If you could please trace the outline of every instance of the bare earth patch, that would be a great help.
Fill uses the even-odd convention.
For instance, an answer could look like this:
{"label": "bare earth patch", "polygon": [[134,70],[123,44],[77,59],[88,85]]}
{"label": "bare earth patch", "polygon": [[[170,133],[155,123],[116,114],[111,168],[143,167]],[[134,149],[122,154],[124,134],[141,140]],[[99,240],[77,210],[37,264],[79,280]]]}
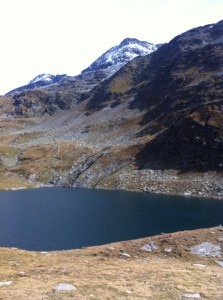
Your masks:
{"label": "bare earth patch", "polygon": [[[14,249],[0,248],[0,281],[4,283],[0,288],[0,300],[15,300],[28,299],[41,300],[52,299],[56,300],[79,299],[151,299],[155,300],[166,299],[185,299],[189,297],[200,297],[198,299],[223,300],[223,269],[216,261],[222,258],[207,257],[191,254],[190,247],[204,242],[208,242],[223,247],[223,232],[220,226],[214,228],[179,232],[130,241],[115,243],[107,245],[64,251],[42,252],[36,252]],[[152,242],[159,248],[150,252],[140,249],[145,245]],[[56,286],[63,283],[60,287],[71,288],[71,290],[57,291]]]}

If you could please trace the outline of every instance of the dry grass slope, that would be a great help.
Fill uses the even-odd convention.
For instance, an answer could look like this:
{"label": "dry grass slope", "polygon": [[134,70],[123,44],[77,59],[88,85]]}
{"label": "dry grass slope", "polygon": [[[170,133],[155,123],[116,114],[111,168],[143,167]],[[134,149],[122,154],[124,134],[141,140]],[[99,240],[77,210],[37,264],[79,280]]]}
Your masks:
{"label": "dry grass slope", "polygon": [[[204,241],[208,241],[223,246],[223,233],[218,227],[214,228],[182,232],[117,243],[96,247],[85,248],[76,250],[42,253],[0,248],[0,281],[12,281],[12,285],[0,287],[0,300],[27,300],[31,298],[36,300],[99,299],[131,299],[172,300],[185,299],[182,294],[199,294],[202,300],[223,300],[223,268],[218,265],[213,258],[204,258],[190,254],[189,248]],[[53,287],[59,283],[68,283],[75,286],[76,290],[68,292],[56,292]],[[160,248],[153,252],[147,252],[139,249],[150,241],[154,241]],[[172,247],[172,253],[165,253],[163,249]]]}

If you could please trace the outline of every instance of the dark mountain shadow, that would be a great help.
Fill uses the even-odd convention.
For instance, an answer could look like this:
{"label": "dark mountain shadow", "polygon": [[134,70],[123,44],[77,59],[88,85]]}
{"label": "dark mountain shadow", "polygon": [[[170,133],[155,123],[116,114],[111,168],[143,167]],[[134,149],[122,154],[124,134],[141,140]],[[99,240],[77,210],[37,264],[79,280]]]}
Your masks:
{"label": "dark mountain shadow", "polygon": [[145,169],[149,168],[154,169],[175,169],[181,171],[223,171],[223,136],[219,136],[218,128],[208,125],[200,125],[199,123],[188,117],[165,130],[152,140],[145,145],[142,150],[140,150],[136,156],[136,163],[139,169]]}

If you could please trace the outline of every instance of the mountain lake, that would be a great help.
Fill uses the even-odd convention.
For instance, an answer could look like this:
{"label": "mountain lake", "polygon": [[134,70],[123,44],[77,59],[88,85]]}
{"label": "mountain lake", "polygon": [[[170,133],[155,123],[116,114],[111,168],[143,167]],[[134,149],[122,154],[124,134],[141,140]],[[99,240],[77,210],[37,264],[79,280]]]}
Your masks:
{"label": "mountain lake", "polygon": [[0,191],[0,247],[15,247],[23,249],[43,251],[72,249],[145,237],[163,233],[217,226],[223,223],[223,200],[193,198],[178,196],[170,196],[137,192],[115,191],[76,188],[72,189],[60,188],[42,188],[29,190]]}

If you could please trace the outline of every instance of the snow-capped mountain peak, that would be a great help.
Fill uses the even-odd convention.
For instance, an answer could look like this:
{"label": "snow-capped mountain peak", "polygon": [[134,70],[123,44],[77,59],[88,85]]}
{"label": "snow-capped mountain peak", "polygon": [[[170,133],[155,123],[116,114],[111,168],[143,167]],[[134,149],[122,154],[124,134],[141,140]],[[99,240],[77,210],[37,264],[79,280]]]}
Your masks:
{"label": "snow-capped mountain peak", "polygon": [[53,82],[53,78],[56,76],[49,74],[42,73],[44,74],[40,74],[30,81],[29,80],[29,84],[31,84],[36,83],[40,81],[49,83],[52,82]]}
{"label": "snow-capped mountain peak", "polygon": [[30,89],[45,87],[45,86],[57,83],[68,76],[66,74],[58,75],[47,74],[43,73],[43,74],[38,75],[30,81],[29,82],[29,83],[23,86],[17,88],[7,93],[6,95],[9,95],[15,93],[22,92],[28,90],[32,90]]}
{"label": "snow-capped mountain peak", "polygon": [[153,52],[157,50],[158,46],[154,44],[150,43],[146,41],[141,41],[135,38],[125,38],[120,44],[115,46],[111,48],[103,54],[96,60],[86,69],[82,71],[82,73],[99,70],[117,71],[118,70],[129,61],[138,56],[144,56]]}
{"label": "snow-capped mountain peak", "polygon": [[67,76],[67,75],[64,74],[60,75],[56,75],[48,74],[42,73],[44,74],[40,74],[30,81],[28,84],[39,84],[44,85],[44,84],[46,85],[58,82],[58,81]]}

